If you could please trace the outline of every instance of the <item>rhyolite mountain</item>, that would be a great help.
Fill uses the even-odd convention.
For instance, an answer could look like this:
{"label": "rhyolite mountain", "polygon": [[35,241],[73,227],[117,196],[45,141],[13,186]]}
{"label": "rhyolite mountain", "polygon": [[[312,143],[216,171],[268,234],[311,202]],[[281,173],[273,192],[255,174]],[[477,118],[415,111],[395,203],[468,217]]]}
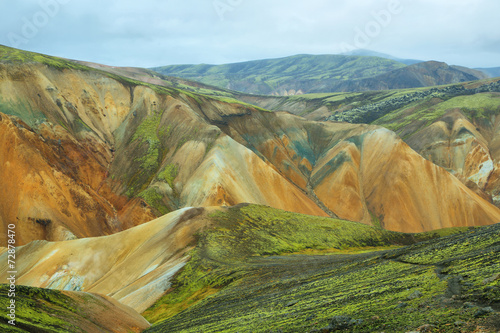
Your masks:
{"label": "rhyolite mountain", "polygon": [[0,66],[1,124],[3,167],[0,175],[3,186],[0,215],[3,231],[9,223],[17,223],[18,243],[25,244],[36,239],[59,240],[113,234],[182,207],[234,205],[243,202],[257,203],[300,213],[341,218],[371,224],[375,221],[388,230],[416,232],[456,226],[488,225],[500,220],[500,210],[465,186],[447,171],[422,158],[394,133],[381,127],[354,124],[314,122],[286,113],[262,111],[246,104],[231,103],[173,88],[167,88],[128,79],[59,59],[3,48],[3,60]]}
{"label": "rhyolite mountain", "polygon": [[466,185],[484,198],[500,206],[499,156],[498,149],[499,132],[497,119],[500,112],[500,82],[498,78],[422,89],[392,90],[376,92],[356,93],[316,94],[283,97],[239,95],[241,99],[274,110],[286,110],[312,120],[326,120],[379,125],[394,131],[413,149],[427,159],[449,171]]}
{"label": "rhyolite mountain", "polygon": [[449,66],[444,63],[432,61],[418,63],[408,66],[404,63],[389,59],[373,56],[333,55],[297,55],[289,57],[220,65],[175,65],[152,68],[157,72],[167,75],[175,76],[245,93],[265,95],[298,95],[307,93],[348,92],[421,87],[462,82],[487,78],[486,74],[480,71],[458,66]]}
{"label": "rhyolite mountain", "polygon": [[[235,93],[155,75],[147,71],[84,65],[71,61],[0,46],[0,226],[4,235],[9,224],[16,225],[17,327],[8,326],[3,316],[0,327],[8,332],[142,332],[152,323],[151,331],[187,332],[282,331],[331,331],[345,324],[350,331],[409,331],[431,326],[442,331],[454,327],[459,331],[498,332],[500,291],[498,239],[500,212],[482,192],[468,187],[444,168],[424,158],[389,129],[376,125],[309,120],[286,112],[273,112],[234,99]],[[0,304],[11,302],[4,284],[0,288]],[[429,114],[416,112],[412,121],[428,120]],[[367,116],[351,106],[349,118]],[[2,246],[0,260],[6,263],[10,253]],[[0,279],[7,281],[8,268],[0,266]],[[394,120],[403,128],[407,123],[396,114]],[[473,83],[477,89],[495,81]],[[376,121],[395,110],[384,109]],[[474,110],[490,116],[490,108]]]}

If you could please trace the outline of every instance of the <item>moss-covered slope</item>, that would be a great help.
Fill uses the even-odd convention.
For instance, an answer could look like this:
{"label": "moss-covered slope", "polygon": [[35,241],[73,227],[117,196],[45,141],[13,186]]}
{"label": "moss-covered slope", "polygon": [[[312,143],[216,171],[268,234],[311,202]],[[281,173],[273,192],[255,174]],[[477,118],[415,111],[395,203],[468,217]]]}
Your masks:
{"label": "moss-covered slope", "polygon": [[51,290],[16,285],[15,298],[8,297],[11,288],[6,285],[0,285],[0,306],[5,310],[10,303],[11,298],[15,300],[15,326],[6,322],[13,319],[6,317],[3,313],[0,322],[0,330],[5,333],[10,332],[15,333],[19,332],[56,333],[79,332],[84,333],[121,332],[126,333],[141,332],[150,326],[148,322],[133,310],[108,297],[88,293]]}
{"label": "moss-covered slope", "polygon": [[[254,235],[253,222],[265,213],[273,226],[279,219],[270,212],[255,206],[230,212],[234,228],[214,229],[200,235],[200,247],[184,271],[178,275],[175,282],[178,289],[171,292],[144,314],[154,322],[175,315],[155,325],[147,332],[333,332],[335,325],[344,316],[348,325],[340,331],[357,332],[405,332],[425,329],[430,332],[497,332],[500,327],[500,281],[498,277],[500,268],[500,225],[480,228],[394,250],[358,254],[286,255],[257,256],[260,243],[256,241],[243,262],[231,256],[218,234],[224,234],[229,243],[236,236],[231,230],[245,230],[232,246],[239,257],[238,249],[253,243],[253,237],[247,239],[244,235]],[[378,231],[368,228],[349,232],[349,225],[342,224],[339,229],[318,228],[324,236],[324,246],[335,245],[340,248],[348,244],[355,246],[364,243],[363,235],[371,234],[369,239],[377,239],[373,245],[402,244],[413,239],[421,240],[432,235],[427,234],[413,235],[381,234],[373,238]],[[293,234],[272,232],[265,247]],[[339,242],[329,237],[339,232]],[[222,226],[228,223],[221,215]],[[190,305],[185,311],[174,314]]]}

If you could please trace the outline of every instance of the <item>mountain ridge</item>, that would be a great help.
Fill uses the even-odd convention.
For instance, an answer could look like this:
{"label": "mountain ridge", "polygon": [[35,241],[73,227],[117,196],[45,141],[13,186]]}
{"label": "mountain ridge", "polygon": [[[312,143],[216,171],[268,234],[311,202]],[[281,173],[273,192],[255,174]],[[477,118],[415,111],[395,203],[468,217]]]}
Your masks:
{"label": "mountain ridge", "polygon": [[346,92],[421,87],[483,79],[487,77],[483,72],[459,66],[449,66],[440,62],[432,61],[413,63],[408,66],[398,61],[377,56],[333,55],[298,55],[276,59],[258,60],[239,63],[220,65],[176,65],[152,68],[162,74],[178,76],[241,92],[262,95],[294,95],[311,93]]}

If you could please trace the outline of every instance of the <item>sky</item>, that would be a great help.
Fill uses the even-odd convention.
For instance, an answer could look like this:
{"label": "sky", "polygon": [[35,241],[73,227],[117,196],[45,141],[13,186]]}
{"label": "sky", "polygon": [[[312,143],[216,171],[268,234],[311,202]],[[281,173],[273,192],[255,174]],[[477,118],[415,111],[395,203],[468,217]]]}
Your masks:
{"label": "sky", "polygon": [[21,0],[17,1],[4,1],[0,11],[0,44],[40,53],[116,66],[150,67],[175,64],[217,64],[283,57],[298,54],[337,54],[356,49],[367,49],[407,59],[444,61],[449,64],[471,67],[500,67],[500,1],[496,0],[183,0]]}

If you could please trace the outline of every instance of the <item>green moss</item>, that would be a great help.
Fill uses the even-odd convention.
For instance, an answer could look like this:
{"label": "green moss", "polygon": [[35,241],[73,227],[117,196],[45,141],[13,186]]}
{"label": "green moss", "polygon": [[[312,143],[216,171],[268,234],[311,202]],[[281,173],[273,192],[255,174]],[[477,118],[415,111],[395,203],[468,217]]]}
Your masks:
{"label": "green moss", "polygon": [[148,144],[148,149],[146,153],[141,157],[136,160],[141,161],[141,168],[146,171],[155,170],[158,166],[158,161],[160,154],[160,140],[158,136],[158,131],[162,116],[162,113],[154,112],[153,114],[145,118],[139,126],[133,136],[131,141],[137,141]]}
{"label": "green moss", "polygon": [[27,103],[17,102],[7,102],[0,97],[0,112],[9,115],[17,116],[18,117],[31,127],[36,127],[40,124],[47,120],[46,116],[41,110],[33,109],[31,105]]}
{"label": "green moss", "polygon": [[[198,245],[185,269],[176,276],[173,290],[147,312],[155,325],[148,331],[157,332],[167,329],[172,332],[265,332],[281,330],[285,332],[302,332],[325,327],[333,316],[345,315],[362,321],[348,332],[392,332],[411,331],[425,324],[435,325],[438,332],[472,332],[481,321],[473,316],[478,308],[467,308],[457,301],[442,301],[450,296],[450,283],[461,276],[465,300],[498,301],[498,293],[485,292],[486,288],[498,286],[498,281],[484,282],[484,277],[491,277],[499,268],[500,254],[498,241],[500,226],[474,229],[449,229],[438,232],[409,235],[388,232],[380,229],[355,223],[289,213],[261,206],[249,205],[211,214],[212,228],[198,234]],[[348,255],[281,255],[286,252],[309,248],[320,249],[330,247],[347,249],[353,246],[366,246],[368,240],[375,240],[380,245],[403,244],[425,239],[430,240],[396,250]],[[208,295],[202,300],[195,298],[205,291],[219,289],[217,293]],[[460,320],[466,323],[457,329],[453,323]]]}
{"label": "green moss", "polygon": [[69,69],[73,69],[85,71],[91,70],[89,67],[64,59],[31,52],[21,50],[7,47],[0,45],[0,62],[19,64],[34,63],[40,63],[55,68],[59,70]]}
{"label": "green moss", "polygon": [[148,187],[147,189],[139,193],[138,196],[139,197],[143,198],[146,203],[160,212],[161,215],[164,215],[170,212],[170,210],[165,204],[163,200],[163,196],[159,193],[157,191],[155,187]]}
{"label": "green moss", "polygon": [[158,179],[163,180],[168,183],[171,188],[174,189],[174,183],[173,183],[178,174],[179,170],[177,165],[171,164],[167,164],[164,168],[158,175]]}
{"label": "green moss", "polygon": [[[48,332],[81,332],[81,330],[72,324],[79,317],[78,306],[71,298],[63,294],[59,291],[28,287],[18,285],[16,288],[16,327],[22,332],[26,331],[31,332],[39,331]],[[10,299],[7,294],[9,289],[7,285],[0,285],[0,303],[2,308],[5,309]],[[2,328],[6,328],[5,332],[14,332],[11,325],[7,326],[2,324]]]}

